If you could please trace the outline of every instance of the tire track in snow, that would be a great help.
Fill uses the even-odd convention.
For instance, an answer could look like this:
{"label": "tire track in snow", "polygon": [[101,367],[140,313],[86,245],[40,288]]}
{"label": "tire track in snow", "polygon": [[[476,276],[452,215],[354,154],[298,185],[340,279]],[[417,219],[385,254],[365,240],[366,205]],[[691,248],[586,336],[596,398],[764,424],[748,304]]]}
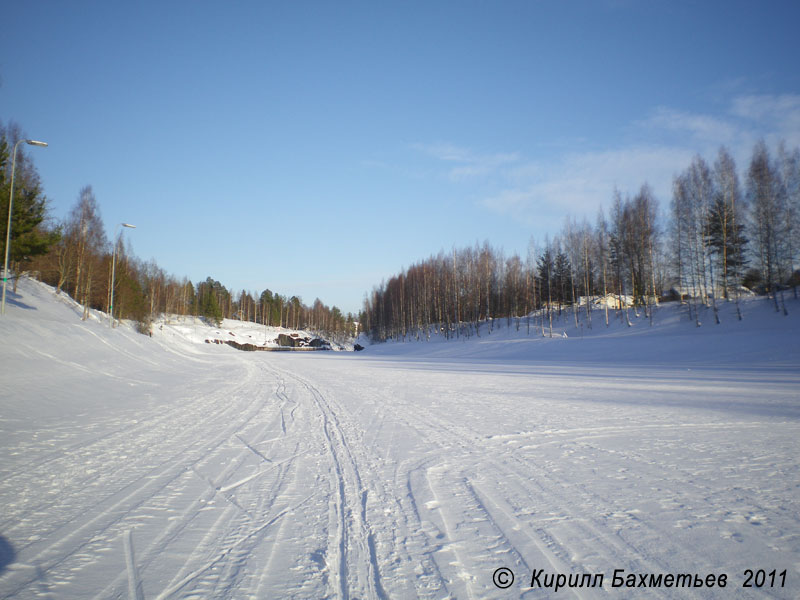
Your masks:
{"label": "tire track in snow", "polygon": [[[202,395],[194,402],[195,406],[202,403],[202,410],[197,410],[203,416],[198,420],[195,413],[187,414],[182,402],[177,402],[175,408],[153,417],[140,417],[136,423],[110,432],[94,439],[74,444],[65,452],[53,452],[33,463],[26,464],[2,482],[6,485],[13,485],[15,479],[31,480],[32,471],[56,462],[68,466],[79,465],[81,474],[91,470],[93,473],[80,479],[71,476],[68,487],[52,500],[44,500],[32,505],[28,503],[24,512],[8,511],[10,517],[1,523],[6,533],[13,530],[12,524],[23,523],[31,514],[47,512],[63,503],[62,498],[73,490],[85,489],[92,482],[102,477],[106,481],[119,473],[125,476],[137,469],[137,465],[145,465],[154,460],[161,461],[155,468],[175,459],[172,453],[165,460],[159,450],[167,437],[170,446],[175,447],[185,443],[192,447],[197,441],[196,431],[210,423],[220,420],[225,421],[224,415],[229,413],[235,418],[240,408],[219,402],[228,394]],[[109,461],[108,457],[119,449],[125,449],[126,455],[135,457],[125,462]],[[244,395],[245,385],[241,384],[227,393],[234,397]],[[181,420],[190,426],[178,428],[178,439],[172,435]],[[53,467],[42,473],[41,478],[48,478]],[[98,501],[93,502],[89,507],[82,505],[81,510],[94,507]],[[64,466],[57,466],[60,472],[68,471]],[[141,447],[141,452],[134,451],[137,445]],[[21,481],[16,487],[25,486]]]}
{"label": "tire track in snow", "polygon": [[[426,470],[429,464],[436,461],[432,458],[425,458],[398,465],[395,476],[395,482],[403,481],[403,485],[397,488],[405,490],[405,497],[410,506],[415,526],[413,530],[425,538],[420,544],[421,550],[419,560],[424,570],[421,574],[424,578],[425,590],[435,590],[439,595],[441,590],[445,591],[448,598],[453,596],[447,584],[447,580],[441,571],[437,562],[433,556],[436,548],[431,549],[431,539],[437,536],[428,532],[428,527],[422,513],[424,509],[418,504],[412,480],[416,480],[417,474]],[[411,552],[405,542],[405,546],[410,558]],[[405,519],[406,525],[409,519]],[[434,577],[436,581],[430,581]]]}
{"label": "tire track in snow", "polygon": [[124,534],[123,538],[124,542],[125,557],[128,576],[128,595],[130,600],[144,600],[141,582],[136,564],[132,536],[132,530],[128,529]]}
{"label": "tire track in snow", "polygon": [[[441,435],[448,430],[437,427],[438,423],[427,413],[419,413],[421,407],[415,406],[413,422],[408,416],[409,412],[393,408],[393,418],[428,442],[430,446],[440,449],[435,454],[438,458],[424,458],[398,466],[398,473],[404,471],[400,478],[403,482],[401,489],[406,489],[405,497],[411,508],[403,511],[406,524],[411,516],[413,524],[409,529],[416,535],[422,534],[424,539],[412,560],[420,562],[419,551],[423,553],[425,587],[416,586],[416,595],[439,598],[443,589],[450,597],[464,596],[462,591],[472,598],[476,597],[475,578],[467,572],[486,571],[486,569],[476,569],[471,561],[458,551],[459,544],[455,536],[460,522],[454,517],[440,518],[433,515],[451,503],[443,499],[448,493],[429,476],[429,470],[442,468],[442,455],[446,456],[456,447],[462,448],[463,452],[459,454],[459,463],[475,452],[475,448],[465,443],[466,438],[453,435]],[[445,562],[438,555],[443,549],[457,555],[456,565]],[[428,495],[435,496],[431,503],[417,500]],[[438,520],[441,526],[433,524]],[[412,551],[406,547],[409,556]],[[437,583],[430,580],[433,576]]]}
{"label": "tire track in snow", "polygon": [[[332,402],[314,385],[293,373],[286,372],[288,376],[298,382],[310,395],[322,418],[323,434],[336,479],[333,485],[336,500],[332,512],[336,533],[335,540],[328,547],[334,547],[332,571],[337,574],[336,595],[344,600],[351,597],[386,598],[386,593],[382,585],[373,532],[369,526],[367,515],[368,490],[364,487],[357,462]],[[367,460],[362,452],[361,460]]]}
{"label": "tire track in snow", "polygon": [[[395,411],[395,416],[410,429],[415,431],[432,446],[438,447],[437,458],[424,461],[407,475],[408,496],[412,498],[421,529],[428,537],[429,553],[442,587],[450,596],[476,598],[495,591],[486,576],[494,570],[484,557],[486,545],[481,543],[482,554],[473,556],[461,540],[466,538],[461,531],[466,527],[476,528],[473,524],[480,521],[480,507],[476,497],[469,506],[469,470],[483,458],[479,448],[468,441],[475,436],[469,432],[455,432],[451,425],[433,416],[429,410],[421,414],[417,412],[413,421],[407,418],[405,411]],[[502,538],[507,541],[509,546],[506,551],[518,557],[522,556],[488,513],[484,510],[485,520],[495,531],[478,532],[478,537],[488,536],[495,540]],[[458,449],[457,466],[447,465],[447,458],[453,455],[454,449]],[[451,553],[456,559],[452,562],[442,561],[441,553]],[[426,497],[425,488],[430,491],[432,501],[419,503],[416,499]],[[441,526],[432,531],[426,522],[434,524],[437,520]],[[422,472],[423,481],[414,476],[414,471]],[[474,515],[466,522],[466,514]]]}
{"label": "tire track in snow", "polygon": [[294,506],[284,508],[265,523],[262,524],[254,530],[240,538],[229,548],[223,551],[219,556],[195,569],[178,582],[169,586],[157,596],[157,600],[168,598],[180,591],[187,585],[205,572],[224,559],[240,545],[248,541],[255,536],[262,533],[268,528],[280,520],[290,511],[298,508],[311,498],[308,497]]}
{"label": "tire track in snow", "polygon": [[[206,485],[205,490],[186,507],[180,517],[171,521],[161,534],[145,549],[140,562],[142,571],[146,569],[174,543],[217,495],[227,502],[230,510],[223,509],[204,538],[209,544],[201,545],[190,554],[183,567],[173,578],[168,587],[189,570],[194,570],[199,551],[210,548],[210,553],[223,554],[230,559],[230,552],[217,551],[231,535],[236,539],[227,545],[228,548],[239,547],[237,541],[249,536],[249,532],[241,533],[242,521],[236,517],[246,516],[245,527],[260,530],[261,524],[251,508],[245,508],[227,492],[248,482],[242,480],[225,485],[226,481],[239,469],[248,457],[256,456],[261,461],[269,460],[247,443],[243,443],[242,430],[271,403],[273,396],[251,392],[250,409],[243,414],[238,414],[237,419],[227,427],[217,432],[212,446],[208,446],[191,469]],[[199,464],[211,462],[217,451],[235,440],[240,449],[234,457],[225,461],[223,470],[211,478],[199,472]],[[284,463],[290,464],[298,454],[283,461],[274,461],[268,469],[257,471],[250,481],[275,469],[280,469]],[[251,367],[247,384],[252,389],[254,382],[256,390],[260,389],[262,373]],[[273,430],[268,421],[262,428],[260,436],[267,435]],[[114,581],[111,586],[119,587],[119,581]],[[108,587],[99,597],[103,597],[109,591]]]}
{"label": "tire track in snow", "polygon": [[[184,466],[169,465],[156,473],[151,473],[146,476],[151,481],[143,486],[137,481],[127,486],[101,504],[114,503],[93,516],[85,516],[77,521],[66,524],[46,538],[47,543],[41,542],[34,545],[45,547],[26,554],[20,552],[20,560],[14,565],[20,575],[7,595],[13,596],[35,582],[39,577],[39,571],[45,574],[55,569],[87,546],[104,533],[114,528],[125,519],[129,512],[139,507],[151,497],[167,488],[171,483],[185,472]],[[38,573],[24,575],[21,570],[33,565]],[[76,543],[70,541],[77,537]],[[52,541],[54,535],[58,536]]]}
{"label": "tire track in snow", "polygon": [[[222,493],[243,487],[252,488],[254,484],[269,478],[270,473],[278,472],[274,482],[268,489],[258,485],[248,496],[248,519],[243,519],[241,515],[231,514],[226,522],[215,525],[167,586],[171,590],[181,581],[184,593],[191,591],[205,597],[233,597],[238,589],[263,589],[267,572],[265,563],[271,563],[276,553],[280,553],[281,535],[285,528],[282,520],[275,528],[261,529],[262,522],[272,519],[275,508],[285,504],[287,498],[295,497],[304,492],[296,486],[301,473],[298,459],[315,452],[309,442],[312,438],[307,430],[294,431],[299,424],[307,428],[309,424],[295,421],[295,413],[299,404],[287,394],[285,381],[278,375],[273,395],[278,401],[275,423],[266,427],[246,444],[240,434],[235,436],[245,449],[261,461],[255,472],[224,485],[222,477],[209,485]],[[255,447],[267,444],[274,450],[279,448],[285,455],[286,445],[279,442],[291,438],[294,448],[287,457],[279,459],[271,453],[266,454]],[[269,550],[266,554],[258,549],[266,540],[269,535]],[[315,489],[303,503],[319,494]],[[207,568],[196,571],[197,564],[206,564]],[[276,374],[259,365],[272,378]],[[274,437],[275,427],[279,427],[278,436]],[[223,522],[223,514],[216,523]],[[295,511],[302,503],[290,509]],[[285,410],[291,404],[291,410]]]}
{"label": "tire track in snow", "polygon": [[62,445],[58,449],[36,457],[30,461],[15,465],[15,470],[4,474],[0,478],[0,484],[16,477],[24,477],[29,475],[31,470],[45,465],[53,461],[62,460],[79,451],[85,451],[92,450],[91,454],[101,453],[92,449],[98,444],[106,443],[109,439],[121,435],[131,435],[143,432],[149,432],[154,428],[173,421],[176,415],[182,415],[186,410],[178,402],[174,407],[161,414],[145,418],[137,418],[135,422],[107,432],[92,438]]}
{"label": "tire track in snow", "polygon": [[[224,554],[230,558],[223,566],[224,571],[215,585],[214,597],[224,596],[234,588],[234,577],[227,574],[236,570],[239,565],[233,565],[236,561],[230,549],[237,547],[239,563],[246,562],[251,550],[261,541],[261,537],[250,534],[261,529],[264,521],[269,520],[275,503],[285,493],[287,473],[293,472],[296,478],[297,471],[294,465],[297,458],[305,454],[307,450],[298,452],[299,442],[295,446],[295,453],[286,459],[272,462],[266,469],[258,471],[242,480],[223,486],[211,481],[208,485],[239,511],[237,512],[223,511],[215,522],[209,529],[203,540],[186,560],[184,566],[176,574],[166,587],[170,587],[194,570],[197,563],[207,561],[208,554],[217,555]],[[246,509],[228,497],[227,492],[264,477],[273,471],[277,471],[275,482],[269,490],[259,490],[258,498],[262,501],[257,505]],[[221,588],[218,583],[226,578],[232,580]],[[246,546],[239,541],[248,536],[250,540]],[[242,519],[240,515],[246,515],[248,519]],[[233,523],[228,526],[223,525],[227,522]]]}
{"label": "tire track in snow", "polygon": [[[427,410],[424,415],[418,415],[413,424],[406,420],[407,424],[420,432],[432,443],[451,453],[454,448],[460,448],[458,466],[450,477],[458,481],[460,477],[470,494],[479,505],[478,509],[507,542],[512,555],[531,569],[530,552],[524,552],[532,541],[535,551],[557,572],[571,572],[571,550],[559,544],[545,525],[531,527],[524,518],[520,518],[524,513],[521,507],[515,511],[521,516],[505,518],[497,502],[482,503],[474,488],[483,490],[485,486],[477,483],[476,476],[482,472],[492,472],[491,489],[503,489],[510,480],[522,488],[516,495],[529,505],[531,498],[540,497],[547,506],[557,506],[564,510],[574,506],[574,498],[567,498],[557,491],[551,474],[538,468],[535,478],[539,489],[523,483],[531,479],[531,465],[526,463],[522,469],[511,468],[494,460],[486,461],[485,439],[468,429],[456,426]],[[576,539],[589,539],[592,544],[615,549],[613,564],[625,564],[622,560],[643,556],[640,550],[629,546],[617,536],[600,530],[579,514],[575,517],[564,516],[564,520],[583,530]],[[640,558],[632,563],[632,570],[656,572],[666,570],[664,565],[653,563],[645,558]],[[462,518],[471,511],[459,495],[452,494],[449,502],[437,498],[435,507],[455,503],[460,506]],[[455,528],[449,524],[445,527],[448,541],[457,541],[450,532]],[[490,566],[473,566],[471,571],[484,574]],[[512,533],[516,529],[523,529],[527,535],[524,539]],[[448,572],[447,565],[440,565],[441,574]],[[442,460],[428,469],[442,468]],[[455,488],[458,484],[452,484],[441,491]],[[483,592],[493,591],[488,585]],[[421,491],[417,489],[411,493],[417,495]],[[459,562],[465,560],[459,555]],[[436,547],[437,541],[431,540]],[[656,596],[663,595],[655,591]]]}
{"label": "tire track in snow", "polygon": [[[544,524],[532,529],[525,519],[518,519],[515,528],[523,529],[556,572],[569,573],[572,569],[568,566],[574,563],[575,542],[604,550],[603,562],[595,567],[594,572],[609,572],[608,568],[626,567],[627,572],[668,572],[676,567],[656,558],[648,550],[621,537],[618,533],[600,527],[580,509],[574,512],[579,501],[593,517],[599,506],[611,506],[610,501],[589,488],[563,479],[556,473],[521,460],[514,451],[499,454],[504,460],[491,459],[484,464],[482,472],[492,472],[492,483],[488,488],[495,490],[517,487],[521,490],[510,495],[509,499],[518,497],[524,502],[514,511],[524,515],[522,507],[532,498],[541,497],[547,506],[556,506],[566,513],[550,526]],[[649,532],[650,539],[657,539],[668,555],[692,554],[689,564],[702,564],[704,557],[700,552],[674,544],[669,535],[655,529],[646,522],[636,519],[636,526]],[[472,438],[476,448],[482,447],[481,438],[465,428],[461,428],[428,413],[426,421],[437,424],[439,433],[447,432],[452,443],[468,448],[463,440]],[[583,428],[576,439],[568,439],[568,430],[558,431],[565,438],[562,442],[573,442],[595,437],[584,434],[595,430],[600,438],[609,435],[611,430],[621,433],[651,430],[658,425],[634,426],[627,428]],[[499,500],[484,506],[487,516],[497,522],[497,518],[492,516],[493,509],[502,512]],[[710,429],[736,427],[735,423],[711,423]],[[477,472],[478,463],[465,466],[464,472]],[[670,597],[660,590],[649,590],[654,597]],[[481,490],[488,487],[471,480],[470,485]],[[683,425],[665,425],[669,429],[680,429]],[[565,534],[566,546],[558,541]],[[495,453],[484,452],[488,456],[499,456]],[[512,532],[508,537],[510,542],[514,536]],[[491,493],[485,493],[487,498],[493,497]],[[532,480],[536,482],[535,486],[528,484]],[[702,425],[690,424],[693,428]]]}
{"label": "tire track in snow", "polygon": [[[457,516],[453,517],[450,513],[451,503],[444,500],[446,493],[450,493],[452,498],[458,497],[453,491],[456,486],[450,480],[446,486],[442,480],[447,468],[438,464],[432,467],[426,468],[424,472],[425,482],[432,495],[432,500],[426,503],[425,507],[431,519],[436,520],[441,524],[441,532],[444,538],[436,551],[441,553],[448,552],[452,553],[455,560],[439,567],[439,573],[452,573],[449,579],[450,587],[455,597],[465,597],[471,599],[477,598],[474,586],[479,570],[475,564],[474,557],[468,556],[466,549],[462,549],[462,533],[458,531],[464,524]],[[463,593],[461,593],[459,582],[463,585]]]}
{"label": "tire track in snow", "polygon": [[[167,448],[171,451],[166,457],[159,451],[160,463],[155,467],[144,470],[110,496],[105,497],[89,505],[83,504],[81,514],[77,519],[73,517],[58,528],[47,534],[46,539],[22,549],[20,553],[20,564],[35,564],[45,573],[55,569],[90,545],[101,543],[111,544],[120,523],[153,498],[167,489],[186,472],[201,462],[209,451],[209,444],[204,438],[204,431],[218,429],[214,424],[221,421],[231,423],[223,432],[230,432],[248,421],[251,415],[257,413],[263,406],[263,400],[252,398],[244,403],[231,403],[229,395],[221,393],[207,396],[196,407],[204,417],[195,421],[195,425],[183,431],[178,441],[168,440]],[[230,435],[222,434],[210,448],[218,448]],[[15,593],[32,581],[23,575]],[[158,432],[151,432],[149,438],[161,436]],[[218,405],[222,408],[215,410],[202,410]],[[126,469],[125,464],[110,473]],[[126,465],[137,464],[140,460],[134,460]],[[236,390],[241,391],[244,386],[237,386]],[[219,402],[223,398],[227,398],[228,402]],[[117,579],[124,578],[124,571]],[[234,418],[223,418],[229,414]]]}
{"label": "tire track in snow", "polygon": [[[172,464],[180,455],[188,452],[185,447],[164,457],[158,452],[137,454],[132,448],[130,442],[114,439],[113,444],[110,439],[108,445],[114,448],[127,448],[126,452],[129,457],[132,453],[135,458],[119,465],[112,461],[110,469],[101,470],[100,465],[108,462],[108,451],[97,452],[93,459],[98,463],[92,467],[96,474],[82,479],[70,480],[70,488],[59,493],[59,497],[51,501],[46,501],[30,508],[24,513],[15,513],[13,519],[18,523],[25,521],[31,514],[48,511],[63,504],[62,496],[72,493],[72,490],[84,490],[90,481],[102,479],[106,481],[120,472],[124,474],[134,472],[140,464],[146,464],[153,460],[154,456],[159,456],[160,463],[153,467],[145,466],[146,471],[139,475],[140,479],[152,477],[154,472],[164,465]],[[190,447],[198,445],[196,434],[192,430],[182,433],[177,442],[177,447],[187,443]],[[220,413],[207,413],[205,418],[197,423],[195,429],[207,422],[214,421],[220,418],[220,414],[232,412],[229,407]],[[81,512],[90,512],[104,504],[105,499],[94,499],[89,505],[81,504]],[[67,464],[72,463],[82,464],[79,459],[67,456],[63,458]],[[174,449],[176,440],[170,440],[170,444]],[[144,430],[149,434],[153,433],[152,428]],[[171,425],[167,431],[174,430]],[[148,434],[148,439],[155,436]],[[141,445],[150,446],[149,442]],[[82,465],[82,471],[87,468]],[[126,432],[126,438],[130,432]]]}
{"label": "tire track in snow", "polygon": [[[625,539],[619,532],[600,527],[595,521],[596,516],[616,509],[613,503],[592,487],[573,481],[567,481],[557,471],[540,468],[536,480],[542,494],[551,499],[556,506],[584,506],[570,518],[561,519],[553,527],[563,534],[553,533],[557,537],[566,537],[570,542],[581,541],[605,549],[604,565],[598,567],[598,571],[603,571],[609,566],[625,566],[627,571],[646,572],[668,572],[676,567],[655,557],[638,543]],[[688,564],[702,564],[705,558],[702,552],[676,544],[671,535],[656,529],[649,524],[626,512],[638,528],[637,539],[657,539],[663,554],[674,556],[689,556]],[[491,463],[498,472],[505,471],[518,482],[525,481],[524,474],[530,475],[532,465],[511,451],[504,455],[502,465],[495,460]],[[658,590],[650,590],[651,594],[663,597],[669,596]],[[523,485],[526,494],[530,486]],[[642,535],[642,531],[646,531],[648,535]],[[567,548],[563,555],[568,556]],[[636,425],[630,429],[636,431]]]}

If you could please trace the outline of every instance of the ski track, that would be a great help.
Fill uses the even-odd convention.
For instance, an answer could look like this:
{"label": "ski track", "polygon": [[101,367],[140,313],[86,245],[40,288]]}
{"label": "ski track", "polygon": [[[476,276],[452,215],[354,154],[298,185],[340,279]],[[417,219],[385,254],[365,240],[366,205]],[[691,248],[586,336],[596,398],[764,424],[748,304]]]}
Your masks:
{"label": "ski track", "polygon": [[[614,568],[624,568],[629,573],[660,573],[697,570],[695,565],[708,563],[704,549],[673,539],[675,522],[664,528],[657,520],[640,518],[638,510],[631,510],[589,485],[561,475],[564,469],[555,464],[530,462],[522,459],[520,450],[529,455],[541,448],[553,447],[568,456],[577,448],[599,454],[616,455],[613,459],[626,465],[624,472],[639,472],[641,481],[658,481],[661,469],[652,455],[645,456],[629,447],[623,452],[595,445],[599,442],[632,436],[644,439],[662,435],[679,438],[684,432],[747,436],[747,431],[796,426],[793,422],[742,421],[716,422],[705,416],[702,423],[633,423],[626,426],[543,429],[540,433],[494,436],[478,435],[474,429],[457,426],[457,420],[428,410],[425,403],[414,405],[413,419],[400,405],[390,418],[419,434],[443,458],[416,463],[399,476],[407,480],[406,496],[415,505],[405,516],[415,516],[414,527],[424,532],[428,540],[423,544],[427,557],[433,557],[437,591],[453,597],[483,597],[497,594],[485,577],[497,563],[520,568],[529,577],[535,567],[558,573],[606,573],[604,589],[565,590],[561,593],[579,598],[602,597],[616,593],[610,589],[610,575]],[[692,488],[704,473],[677,464],[671,465],[674,487],[665,482],[666,489]],[[521,583],[522,597],[547,597],[552,590],[532,589]],[[553,513],[530,523],[531,504]],[[675,597],[669,589],[649,590],[650,597]],[[773,597],[788,597],[785,591],[761,590],[762,594]],[[724,592],[729,597],[747,597],[747,593],[735,589]],[[754,504],[754,514],[768,514],[771,508]],[[382,429],[389,419],[382,413],[375,420]],[[719,597],[719,590],[705,591],[701,597]],[[420,585],[414,595],[424,597],[427,589]],[[509,443],[521,440],[526,443],[513,446]],[[382,407],[398,405],[388,400]],[[711,490],[697,488],[700,495]],[[478,545],[466,542],[482,539]]]}
{"label": "ski track", "polygon": [[[332,567],[339,577],[337,593],[343,598],[386,598],[385,592],[381,585],[373,535],[369,528],[367,518],[367,506],[369,491],[362,482],[358,464],[337,414],[343,413],[342,409],[334,410],[332,401],[317,388],[306,380],[296,375],[291,375],[311,396],[323,419],[323,432],[335,477],[334,487],[335,495],[335,515],[330,529],[336,531],[335,542],[329,546],[335,550],[331,555]],[[352,563],[358,567],[353,575],[347,564]],[[362,456],[362,463],[366,462],[366,458]]]}
{"label": "ski track", "polygon": [[[719,371],[685,379],[667,372],[658,377],[582,373],[586,381],[564,392],[565,378],[552,370],[504,374],[490,366],[452,369],[447,363],[358,362],[354,357],[263,355],[215,349],[191,358],[191,374],[160,390],[146,384],[139,394],[175,394],[171,402],[147,402],[137,413],[108,411],[79,434],[70,421],[50,431],[49,446],[14,455],[0,477],[0,499],[5,500],[0,532],[14,543],[17,558],[0,573],[0,598],[92,597],[97,598],[334,598],[342,600],[404,598],[549,598],[553,590],[529,587],[532,572],[605,574],[604,587],[561,590],[564,598],[628,597],[627,591],[610,589],[612,571],[622,567],[627,573],[726,572],[733,576],[759,556],[770,556],[770,568],[788,568],[791,581],[799,571],[797,524],[798,464],[774,458],[791,454],[790,438],[799,429],[790,409],[783,417],[768,406],[758,416],[722,409],[712,402],[672,418],[657,403],[631,407],[630,397],[647,394],[667,405],[687,395],[703,397],[712,389],[735,399],[755,393],[765,383],[756,375]],[[781,373],[769,394],[789,406],[785,391],[796,388],[798,377]],[[494,588],[491,574],[500,566],[511,568],[517,577],[510,591]],[[733,585],[726,590],[696,591],[699,598],[752,598]],[[712,548],[693,545],[693,532],[714,529]],[[795,589],[759,590],[762,597],[793,598]],[[618,402],[590,403],[597,393],[613,398],[622,391],[629,396]],[[675,590],[654,589],[647,597],[675,598]],[[709,556],[722,551],[731,563],[718,566]],[[796,553],[785,564],[774,561],[792,550]],[[347,380],[338,376],[343,364],[351,371]],[[103,375],[85,367],[80,376]]]}

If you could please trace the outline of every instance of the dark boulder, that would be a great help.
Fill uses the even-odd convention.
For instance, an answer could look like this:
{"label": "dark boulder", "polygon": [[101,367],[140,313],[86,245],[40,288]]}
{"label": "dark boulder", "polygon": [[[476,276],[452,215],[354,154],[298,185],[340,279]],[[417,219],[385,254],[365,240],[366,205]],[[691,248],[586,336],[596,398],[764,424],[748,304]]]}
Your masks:
{"label": "dark boulder", "polygon": [[300,340],[290,335],[283,334],[279,334],[278,339],[278,345],[285,347],[300,347]]}

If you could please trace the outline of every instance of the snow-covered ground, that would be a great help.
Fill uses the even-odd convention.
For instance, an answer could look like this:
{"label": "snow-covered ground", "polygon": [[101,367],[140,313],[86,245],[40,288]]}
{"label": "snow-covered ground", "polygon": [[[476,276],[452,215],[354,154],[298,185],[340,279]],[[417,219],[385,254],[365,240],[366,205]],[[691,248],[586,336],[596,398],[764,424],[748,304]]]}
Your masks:
{"label": "snow-covered ground", "polygon": [[[673,307],[660,308],[651,327],[644,318],[606,328],[597,312],[591,332],[560,323],[553,340],[514,324],[467,339],[375,345],[360,353],[251,353],[197,341],[204,336],[156,326],[152,338],[92,320],[83,323],[69,301],[36,282],[22,281],[0,322],[2,378],[0,400],[0,597],[19,598],[702,598],[799,597],[800,586],[800,303],[790,301],[788,318],[776,313],[764,299],[747,301],[742,323],[725,312],[722,325],[693,326]],[[727,576],[727,587],[667,588],[671,575]],[[618,568],[630,575],[661,587],[613,587]],[[599,583],[603,586],[553,590],[556,582]],[[773,587],[743,588],[748,568],[755,572],[751,583],[775,581]]]}

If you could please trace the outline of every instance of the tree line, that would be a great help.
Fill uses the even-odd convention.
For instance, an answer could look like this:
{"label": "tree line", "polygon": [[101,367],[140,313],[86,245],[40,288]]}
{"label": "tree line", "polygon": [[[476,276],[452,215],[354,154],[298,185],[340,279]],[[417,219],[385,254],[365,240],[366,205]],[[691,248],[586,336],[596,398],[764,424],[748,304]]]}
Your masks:
{"label": "tree line", "polygon": [[598,319],[607,326],[611,318],[629,320],[629,308],[642,311],[651,319],[658,301],[671,298],[683,302],[697,326],[701,324],[701,307],[709,307],[719,323],[718,301],[735,301],[740,320],[739,296],[750,291],[769,296],[777,310],[787,312],[783,291],[791,287],[796,298],[800,272],[796,271],[800,233],[800,149],[789,150],[781,142],[774,157],[763,141],[756,144],[746,171],[741,178],[729,150],[722,146],[712,166],[698,154],[684,171],[675,176],[669,210],[662,213],[651,188],[645,183],[633,197],[614,190],[608,215],[601,209],[593,222],[568,218],[559,234],[538,244],[532,241],[525,256],[507,255],[487,243],[440,253],[414,264],[375,287],[365,299],[360,318],[363,330],[376,340],[418,338],[441,332],[446,337],[490,333],[499,319],[511,326],[541,329],[542,335],[552,335],[553,318],[568,310],[576,326],[591,327]]}
{"label": "tree line", "polygon": [[[9,261],[15,290],[18,273],[35,273],[43,281],[55,287],[58,293],[67,293],[83,306],[83,319],[88,318],[91,308],[108,312],[111,304],[112,261],[115,257],[113,308],[115,318],[134,320],[142,333],[149,332],[154,320],[161,315],[176,315],[201,317],[218,326],[223,318],[233,318],[270,326],[313,330],[336,340],[356,335],[357,319],[353,314],[343,314],[340,308],[327,306],[318,299],[309,307],[298,296],[277,294],[268,289],[258,292],[230,290],[211,277],[197,283],[168,274],[153,261],[140,260],[122,242],[122,232],[115,240],[109,240],[101,216],[100,206],[91,187],[85,185],[65,220],[57,221],[47,218],[47,201],[39,176],[32,159],[21,144],[17,152]],[[0,215],[7,224],[12,162],[11,150],[16,142],[24,137],[18,125],[0,123]],[[1,237],[0,253],[5,253],[5,236]]]}
{"label": "tree line", "polygon": [[[627,319],[629,306],[651,317],[658,301],[667,297],[681,300],[699,326],[703,307],[709,307],[718,323],[717,302],[734,301],[738,309],[740,295],[750,289],[771,298],[776,310],[787,312],[783,291],[791,287],[795,296],[800,273],[795,269],[800,241],[800,149],[788,150],[782,142],[772,154],[763,141],[756,144],[746,169],[740,174],[728,149],[721,148],[712,165],[699,155],[675,178],[669,208],[662,212],[651,188],[645,183],[633,197],[614,189],[608,214],[601,209],[594,220],[568,218],[559,234],[538,244],[532,241],[525,256],[507,255],[487,242],[435,255],[414,264],[371,290],[358,317],[327,306],[318,299],[309,307],[298,296],[230,289],[211,277],[197,283],[165,273],[154,261],[141,261],[117,239],[108,240],[92,186],[84,187],[67,217],[58,223],[47,218],[47,202],[36,167],[22,144],[18,150],[12,219],[11,272],[29,271],[81,303],[85,319],[91,309],[108,311],[111,301],[111,261],[115,251],[114,317],[136,320],[141,331],[148,332],[154,319],[163,314],[199,316],[217,324],[226,317],[273,326],[314,330],[332,337],[352,336],[361,328],[377,340],[427,336],[435,333],[453,336],[490,334],[499,319],[551,335],[553,318],[568,310],[576,325],[591,327],[598,318],[607,326],[611,318]],[[12,147],[23,136],[18,125],[0,126],[0,212],[7,220]]]}

